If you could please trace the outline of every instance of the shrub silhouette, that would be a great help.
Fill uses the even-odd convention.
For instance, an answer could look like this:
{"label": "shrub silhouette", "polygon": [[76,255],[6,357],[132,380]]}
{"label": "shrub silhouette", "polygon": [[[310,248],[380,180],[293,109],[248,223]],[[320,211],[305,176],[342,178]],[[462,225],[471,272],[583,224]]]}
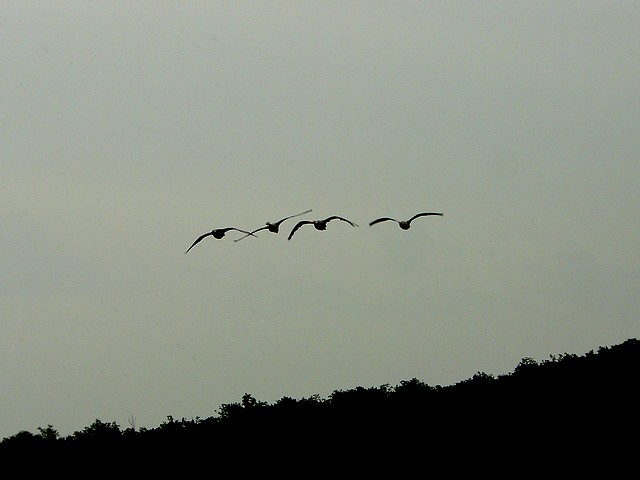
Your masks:
{"label": "shrub silhouette", "polygon": [[481,372],[452,386],[430,386],[415,378],[401,381],[397,386],[363,387],[335,391],[325,400],[316,395],[300,399],[283,397],[271,405],[245,394],[239,403],[223,404],[212,417],[177,420],[170,416],[156,428],[122,429],[115,423],[98,420],[72,435],[61,437],[51,425],[39,429],[39,434],[22,431],[0,442],[0,478],[32,478],[58,474],[72,479],[98,473],[130,478],[169,474],[210,476],[221,468],[233,468],[246,473],[251,466],[264,471],[274,465],[291,468],[294,462],[308,468],[343,468],[345,462],[355,468],[367,465],[411,465],[415,462],[446,465],[459,473],[463,467],[478,468],[497,455],[534,467],[540,460],[577,461],[576,452],[580,452],[581,462],[603,459],[614,452],[620,462],[631,449],[628,432],[637,432],[638,378],[640,362],[640,340],[631,339],[617,346],[600,348],[584,355],[560,354],[540,363],[525,356],[510,374],[495,376]]}

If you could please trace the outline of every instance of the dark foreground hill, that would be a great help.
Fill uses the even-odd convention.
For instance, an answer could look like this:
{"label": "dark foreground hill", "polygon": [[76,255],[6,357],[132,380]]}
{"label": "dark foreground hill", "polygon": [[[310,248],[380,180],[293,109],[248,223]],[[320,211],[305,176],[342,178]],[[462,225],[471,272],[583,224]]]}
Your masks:
{"label": "dark foreground hill", "polygon": [[479,373],[452,386],[431,386],[413,378],[398,385],[335,391],[326,399],[315,397],[299,399],[285,397],[270,405],[246,394],[239,403],[223,404],[215,417],[177,420],[170,417],[155,429],[120,428],[117,424],[99,421],[67,437],[60,437],[53,427],[40,428],[38,433],[21,432],[0,442],[0,479],[23,478],[88,478],[101,475],[117,478],[154,478],[159,475],[198,478],[276,474],[280,477],[298,477],[321,473],[341,476],[390,473],[397,477],[408,471],[421,477],[441,477],[483,472],[513,477],[535,474],[551,477],[589,473],[611,475],[635,466],[638,443],[638,383],[640,371],[640,341],[634,338],[614,347],[601,347],[584,355],[562,354],[540,363],[525,357],[510,374],[495,376]]}

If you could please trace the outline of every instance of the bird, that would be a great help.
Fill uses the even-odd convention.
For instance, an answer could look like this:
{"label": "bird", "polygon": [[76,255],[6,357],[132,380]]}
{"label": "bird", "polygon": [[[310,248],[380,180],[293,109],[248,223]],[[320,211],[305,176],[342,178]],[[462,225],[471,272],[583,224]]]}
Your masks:
{"label": "bird", "polygon": [[282,218],[282,219],[274,223],[266,222],[266,226],[257,229],[238,239],[235,239],[234,242],[237,242],[245,238],[250,235],[255,236],[254,234],[259,231],[266,229],[273,233],[278,233],[279,231],[280,224],[286,220],[292,218],[311,212],[311,209],[300,213]]}
{"label": "bird", "polygon": [[338,219],[348,223],[354,227],[358,227],[358,225],[346,219],[339,216],[334,215],[324,219],[311,221],[305,220],[298,222],[291,231],[287,239],[290,240],[296,231],[302,226],[306,224],[312,224],[318,230],[325,230],[328,224],[331,220]]}
{"label": "bird", "polygon": [[185,254],[189,252],[192,248],[202,240],[208,236],[212,236],[217,239],[223,238],[227,232],[233,230],[250,235],[250,232],[233,227],[229,227],[227,228],[213,229],[213,230],[198,237],[193,243],[187,250]]}
{"label": "bird", "polygon": [[424,213],[419,213],[415,215],[409,219],[400,221],[392,218],[386,217],[379,218],[369,223],[370,227],[378,223],[385,221],[393,221],[397,223],[401,229],[406,230],[410,229],[411,222],[415,219],[419,217],[426,216],[432,216],[434,215],[443,216],[443,213],[427,212],[422,212]]}

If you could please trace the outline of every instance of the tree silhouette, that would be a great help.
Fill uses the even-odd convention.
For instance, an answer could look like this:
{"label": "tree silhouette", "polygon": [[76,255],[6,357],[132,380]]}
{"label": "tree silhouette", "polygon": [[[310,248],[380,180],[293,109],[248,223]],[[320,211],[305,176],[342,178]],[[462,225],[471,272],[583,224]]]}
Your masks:
{"label": "tree silhouette", "polygon": [[117,423],[95,420],[91,425],[64,438],[50,425],[38,429],[38,434],[22,431],[0,441],[0,478],[38,478],[54,475],[77,479],[104,473],[122,478],[148,478],[161,475],[210,475],[230,466],[248,474],[249,469],[277,465],[292,471],[295,463],[307,469],[319,465],[329,469],[349,465],[355,469],[384,464],[398,468],[417,464],[450,465],[450,473],[487,467],[487,459],[499,457],[529,467],[553,460],[562,464],[578,461],[575,452],[581,452],[583,462],[610,458],[614,453],[619,464],[635,457],[633,434],[637,431],[638,380],[640,371],[640,340],[631,339],[617,346],[601,347],[582,356],[571,354],[552,355],[540,363],[529,357],[523,358],[511,373],[495,377],[482,372],[451,386],[431,386],[414,378],[396,384],[333,391],[325,400],[316,395],[300,400],[285,396],[271,405],[245,393],[240,402],[220,405],[215,417],[176,420],[171,416],[156,428],[120,428]]}

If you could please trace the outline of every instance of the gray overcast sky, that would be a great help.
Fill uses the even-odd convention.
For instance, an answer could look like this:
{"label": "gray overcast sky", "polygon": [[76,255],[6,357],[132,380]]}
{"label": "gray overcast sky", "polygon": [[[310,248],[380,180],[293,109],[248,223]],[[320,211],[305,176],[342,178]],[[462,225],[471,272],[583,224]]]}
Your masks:
{"label": "gray overcast sky", "polygon": [[[640,234],[640,4],[634,1],[388,2],[67,2],[3,2],[0,6],[0,360],[0,437],[51,424],[65,436],[99,419],[125,426],[132,414],[138,426],[155,427],[169,416],[211,417],[221,404],[239,401],[245,392],[267,402],[365,386],[393,385],[414,377],[430,384],[451,385],[481,371],[496,375],[510,372],[525,355],[542,361],[557,353],[580,353],[640,336]],[[284,223],[278,236],[265,231],[236,243],[233,231],[221,240],[209,238],[183,254],[197,236],[218,226],[251,229],[310,208],[312,213]],[[297,221],[337,214],[356,222],[359,228],[333,221],[323,233],[305,226],[289,241],[285,238]],[[444,216],[417,219],[408,232],[391,223],[368,226],[379,215],[405,219],[420,211],[444,211]]]}

